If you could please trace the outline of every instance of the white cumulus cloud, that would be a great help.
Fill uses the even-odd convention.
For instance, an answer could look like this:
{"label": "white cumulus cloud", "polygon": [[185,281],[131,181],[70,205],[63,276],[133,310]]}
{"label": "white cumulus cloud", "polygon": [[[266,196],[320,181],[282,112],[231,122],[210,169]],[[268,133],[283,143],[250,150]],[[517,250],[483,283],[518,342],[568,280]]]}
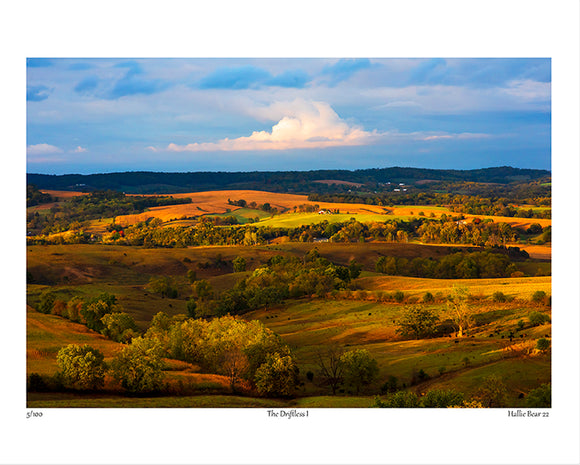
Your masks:
{"label": "white cumulus cloud", "polygon": [[371,143],[380,136],[376,131],[369,132],[355,125],[350,125],[339,117],[329,104],[322,102],[310,102],[302,100],[296,100],[292,102],[278,102],[269,106],[252,110],[251,113],[258,118],[279,120],[270,131],[254,131],[251,135],[232,139],[227,138],[214,142],[196,142],[185,145],[168,144],[167,150],[176,152],[264,150],[277,150],[366,145]]}
{"label": "white cumulus cloud", "polygon": [[33,145],[28,145],[27,150],[28,155],[38,155],[56,153],[61,153],[64,151],[58,147],[44,143]]}

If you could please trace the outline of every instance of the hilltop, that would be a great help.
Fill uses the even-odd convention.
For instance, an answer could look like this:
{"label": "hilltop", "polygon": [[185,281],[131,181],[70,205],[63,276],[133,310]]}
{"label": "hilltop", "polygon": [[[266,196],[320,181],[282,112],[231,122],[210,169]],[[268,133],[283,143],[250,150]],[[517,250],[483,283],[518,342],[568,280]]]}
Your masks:
{"label": "hilltop", "polygon": [[305,194],[335,192],[344,192],[350,189],[365,190],[389,190],[392,184],[413,184],[417,189],[428,190],[442,182],[462,182],[507,184],[537,181],[549,182],[551,178],[550,170],[524,169],[505,166],[481,169],[462,170],[428,169],[404,167],[397,167],[353,170],[276,171],[226,172],[196,172],[172,173],[139,171],[82,175],[78,174],[55,175],[37,174],[31,173],[27,174],[27,184],[34,184],[38,189],[61,190],[81,190],[88,191],[109,189],[135,194],[196,192],[214,190],[265,190],[269,191]]}

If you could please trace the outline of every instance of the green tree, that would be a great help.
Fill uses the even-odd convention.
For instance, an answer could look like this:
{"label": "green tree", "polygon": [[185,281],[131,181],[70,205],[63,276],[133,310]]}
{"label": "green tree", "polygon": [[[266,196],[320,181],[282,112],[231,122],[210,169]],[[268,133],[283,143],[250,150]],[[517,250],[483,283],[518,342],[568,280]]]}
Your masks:
{"label": "green tree", "polygon": [[190,283],[193,284],[197,279],[197,275],[195,271],[193,270],[188,270],[187,273],[187,277]]}
{"label": "green tree", "polygon": [[490,375],[485,377],[478,390],[476,395],[485,408],[501,408],[505,406],[507,395],[507,389],[500,376],[494,375]]}
{"label": "green tree", "polygon": [[396,331],[404,336],[412,336],[418,339],[432,336],[435,330],[435,327],[439,318],[434,311],[426,307],[418,306],[413,306],[407,309],[399,321],[399,327]]}
{"label": "green tree", "polygon": [[343,365],[344,380],[346,383],[355,386],[357,395],[358,395],[362,386],[366,386],[372,383],[376,378],[379,371],[377,362],[366,349],[355,349],[342,354],[341,361]]}
{"label": "green tree", "polygon": [[213,289],[210,283],[206,280],[200,280],[192,283],[192,289],[194,296],[198,299],[202,301],[209,300],[213,294]]}
{"label": "green tree", "polygon": [[550,321],[550,319],[548,315],[541,312],[535,311],[530,313],[528,317],[529,321],[532,326],[539,326],[544,324],[545,323]]}
{"label": "green tree", "polygon": [[548,384],[543,384],[539,387],[530,391],[526,399],[526,406],[532,408],[551,408],[551,383],[546,383]]}
{"label": "green tree", "polygon": [[47,314],[51,313],[55,299],[54,295],[50,292],[46,292],[41,295],[40,302],[38,309],[39,312]]}
{"label": "green tree", "polygon": [[187,302],[187,314],[189,318],[196,318],[196,313],[197,305],[194,299],[190,298]]}
{"label": "green tree", "polygon": [[98,350],[86,345],[80,346],[71,344],[60,349],[57,355],[57,362],[64,381],[68,385],[72,387],[87,389],[95,389],[103,386],[105,370],[104,355]]}
{"label": "green tree", "polygon": [[120,383],[122,387],[133,393],[140,393],[157,391],[161,388],[164,377],[163,369],[163,363],[160,356],[160,350],[158,345],[155,341],[139,337],[133,339],[132,343],[120,351],[113,360],[111,365],[113,377]]}
{"label": "green tree", "polygon": [[421,402],[422,406],[426,408],[443,408],[454,407],[462,405],[464,400],[464,395],[462,393],[451,390],[436,389],[434,390],[428,391],[426,395],[422,397]]}
{"label": "green tree", "polygon": [[551,344],[549,339],[543,338],[541,338],[537,340],[536,344],[536,348],[539,350],[543,352],[545,352],[549,349]]}
{"label": "green tree", "polygon": [[276,396],[280,396],[287,397],[291,395],[298,383],[298,368],[293,358],[289,355],[282,355],[277,352],[267,356],[265,361],[257,370],[255,376],[255,382],[258,392],[262,395],[271,397]]}
{"label": "green tree", "polygon": [[492,300],[495,302],[505,303],[508,299],[507,297],[503,292],[499,291],[497,291],[493,293]]}
{"label": "green tree", "polygon": [[532,296],[532,301],[536,303],[542,303],[546,298],[546,293],[543,291],[535,291]]}
{"label": "green tree", "polygon": [[66,311],[63,316],[64,316],[72,321],[77,322],[81,322],[82,317],[81,316],[81,311],[84,303],[81,299],[77,297],[73,297],[72,299],[67,302],[67,307]]}
{"label": "green tree", "polygon": [[131,339],[137,335],[138,329],[134,319],[126,313],[122,312],[112,313],[106,314],[100,319],[104,327],[101,331],[102,334],[117,342],[127,343],[131,341]]}
{"label": "green tree", "polygon": [[384,408],[417,408],[421,406],[419,400],[418,396],[414,393],[409,391],[399,391],[395,393],[390,395],[383,401],[377,396],[375,399],[375,407]]}
{"label": "green tree", "polygon": [[354,279],[358,278],[362,270],[362,265],[358,263],[354,259],[349,262],[348,270],[349,268],[350,279]]}
{"label": "green tree", "polygon": [[246,262],[245,258],[237,256],[233,261],[233,268],[234,272],[242,272],[246,270]]}
{"label": "green tree", "polygon": [[432,293],[430,292],[426,292],[423,297],[423,302],[426,303],[433,303],[434,301],[434,297]]}
{"label": "green tree", "polygon": [[178,297],[178,291],[174,284],[172,280],[166,276],[160,277],[152,277],[146,287],[147,290],[153,293],[158,294],[162,297],[174,298]]}
{"label": "green tree", "polygon": [[204,356],[204,362],[206,366],[228,377],[232,392],[236,391],[236,385],[241,378],[245,376],[250,365],[247,354],[244,350],[249,341],[252,331],[247,322],[234,317],[226,316],[221,318],[212,320],[207,326],[206,335],[202,348]]}
{"label": "green tree", "polygon": [[116,303],[116,296],[107,293],[103,293],[97,297],[90,300],[82,305],[80,312],[80,314],[85,323],[88,328],[98,332],[103,330],[104,326],[101,320],[105,314],[120,312],[121,308]]}

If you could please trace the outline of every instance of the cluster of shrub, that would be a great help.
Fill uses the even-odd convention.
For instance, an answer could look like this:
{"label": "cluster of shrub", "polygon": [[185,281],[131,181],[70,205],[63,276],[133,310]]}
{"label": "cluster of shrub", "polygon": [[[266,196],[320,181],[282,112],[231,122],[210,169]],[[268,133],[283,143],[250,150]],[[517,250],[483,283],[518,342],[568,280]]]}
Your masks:
{"label": "cluster of shrub", "polygon": [[278,213],[278,209],[270,205],[270,203],[266,202],[263,204],[259,204],[254,201],[248,202],[243,199],[236,200],[232,200],[228,198],[228,205],[239,206],[237,207],[259,210],[269,213],[274,214]]}
{"label": "cluster of shrub", "polygon": [[[512,207],[511,204],[523,204],[537,207],[551,205],[551,193],[550,186],[545,186],[538,182],[491,186],[480,183],[450,182],[436,182],[425,186],[413,185],[414,192],[393,192],[391,185],[380,186],[387,192],[375,192],[309,193],[308,200],[316,202],[353,203],[384,206],[407,205],[423,205],[448,206],[452,211],[480,215],[493,215],[530,218],[550,218],[550,211],[537,211],[530,209]],[[433,192],[444,188],[448,193]],[[448,192],[465,192],[460,194]]]}
{"label": "cluster of shrub", "polygon": [[298,369],[288,346],[274,333],[257,320],[247,321],[229,315],[215,318],[211,320],[176,317],[171,318],[160,311],[153,319],[150,327],[143,337],[156,342],[163,357],[179,360],[199,365],[204,372],[221,374],[228,377],[233,392],[239,380],[245,380],[255,387],[261,395],[289,396],[297,384]]}
{"label": "cluster of shrub", "polygon": [[[258,227],[254,225],[247,225],[243,227],[222,227],[221,225],[238,223],[234,216],[216,219],[208,218],[194,226],[169,228],[164,228],[161,219],[152,218],[134,225],[126,227],[112,225],[110,229],[115,233],[103,238],[103,242],[152,247],[176,247],[218,245],[250,245],[267,242],[280,237],[288,237],[289,241],[310,242],[320,238],[325,238],[332,242],[363,242],[371,240],[380,240],[390,242],[407,242],[413,238],[428,243],[468,244],[477,246],[494,247],[501,246],[507,242],[516,241],[522,233],[533,233],[529,231],[520,231],[505,223],[495,223],[490,220],[480,221],[476,218],[470,222],[463,221],[462,216],[454,217],[443,215],[438,219],[419,217],[407,221],[388,219],[383,222],[361,223],[354,218],[340,223],[330,223],[326,220],[319,223],[290,228]],[[59,214],[58,222],[54,213],[43,217],[33,214],[29,219],[29,224],[39,229],[38,221],[50,221],[51,216],[55,220],[48,229],[43,229],[43,234],[67,231],[75,231],[79,233],[72,236],[61,236],[50,238],[44,236],[27,238],[29,243],[40,244],[57,241],[61,243],[86,243],[93,239],[87,234],[82,233],[83,221],[94,216],[90,214],[77,218]],[[536,234],[544,233],[541,239],[544,243],[551,240],[551,228],[534,225]],[[191,199],[176,199],[160,197],[147,197],[147,202],[175,203]],[[141,204],[136,200],[131,200],[131,208]],[[74,199],[64,205],[81,202]],[[123,202],[137,197],[123,197]],[[94,194],[77,199],[90,199]]]}
{"label": "cluster of shrub", "polygon": [[117,342],[127,343],[139,334],[137,326],[133,318],[128,314],[124,312],[122,307],[118,304],[115,296],[104,292],[98,296],[85,301],[75,296],[67,302],[57,297],[52,293],[46,292],[41,295],[36,307],[41,313],[52,314],[66,318],[72,321],[86,325],[90,329],[100,333]]}
{"label": "cluster of shrub", "polygon": [[[113,217],[121,215],[141,213],[149,208],[160,206],[184,204],[191,203],[191,198],[175,198],[168,196],[128,196],[121,192],[108,190],[93,192],[87,195],[73,197],[69,200],[51,208],[48,212],[42,215],[35,214],[29,215],[27,221],[29,230],[35,230],[45,235],[67,231],[77,228],[88,220]],[[42,194],[32,190],[31,201],[45,199]]]}
{"label": "cluster of shrub", "polygon": [[[420,396],[411,391],[405,390],[399,390],[388,394],[382,398],[378,396],[375,399],[374,407],[383,408],[502,408],[508,405],[507,388],[499,376],[491,375],[483,380],[482,384],[472,399],[466,399],[464,394],[450,389],[433,389]],[[529,392],[525,398],[525,406],[531,408],[551,408],[551,383],[545,383]]]}
{"label": "cluster of shrub", "polygon": [[[360,275],[362,266],[353,260],[346,266],[337,265],[324,258],[320,257],[317,250],[313,249],[302,260],[296,257],[286,257],[279,255],[270,258],[266,264],[254,270],[250,276],[237,282],[233,288],[218,295],[214,294],[209,284],[204,280],[197,281],[192,286],[197,307],[195,311],[198,316],[230,315],[240,315],[252,310],[277,304],[288,298],[297,298],[309,295],[325,295],[334,290],[345,289],[349,283]],[[245,263],[234,260],[234,270],[241,271],[245,269]]]}
{"label": "cluster of shrub", "polygon": [[[442,321],[439,317],[440,313],[435,309],[417,306],[411,306],[405,310],[402,316],[398,321],[398,328],[396,332],[406,337],[421,338],[426,338],[446,335],[456,330],[456,325],[451,318]],[[526,328],[540,326],[551,321],[549,316],[545,313],[537,311],[532,311],[528,316],[527,326],[522,318],[517,323],[517,329],[514,331],[521,331]],[[537,349],[541,351],[546,351],[550,345],[548,338],[539,338],[537,341]],[[475,315],[467,321],[466,330],[473,326],[481,326],[483,320]],[[498,329],[496,334],[501,335],[501,338],[508,337],[511,341],[515,334],[513,329],[502,335]]]}
{"label": "cluster of shrub", "polygon": [[274,333],[258,321],[246,321],[229,316],[208,320],[187,318],[183,315],[170,317],[160,311],[153,319],[150,327],[143,336],[136,337],[116,354],[110,363],[106,363],[102,352],[87,345],[81,347],[73,344],[62,348],[57,355],[58,373],[56,377],[48,378],[35,374],[29,376],[29,389],[35,391],[64,388],[97,390],[104,386],[106,372],[110,374],[126,391],[133,393],[150,393],[170,390],[164,383],[165,357],[198,365],[203,372],[221,374],[228,378],[232,392],[236,391],[242,381],[249,383],[260,395],[281,397],[291,395],[298,383],[298,368],[288,346]]}
{"label": "cluster of shrub", "polygon": [[27,189],[26,206],[29,207],[41,204],[54,202],[55,200],[50,194],[44,193],[37,189],[35,185],[28,184]]}
{"label": "cluster of shrub", "polygon": [[443,214],[439,220],[425,220],[414,232],[417,238],[424,242],[431,243],[472,244],[478,246],[495,247],[510,242],[518,241],[522,234],[526,234],[535,235],[542,234],[539,240],[543,243],[551,241],[551,227],[549,226],[542,228],[539,224],[535,223],[525,230],[520,230],[512,227],[506,223],[495,223],[489,219],[481,221],[480,219],[475,218],[469,222],[461,220],[457,221],[451,220]]}
{"label": "cluster of shrub", "polygon": [[127,391],[133,393],[150,393],[162,390],[164,375],[163,371],[164,365],[158,350],[154,343],[141,337],[137,337],[128,345],[120,350],[109,363],[105,362],[104,354],[99,350],[87,345],[80,346],[75,344],[70,344],[60,349],[57,355],[57,363],[59,370],[54,376],[41,375],[37,373],[31,373],[28,377],[27,388],[29,392],[63,391],[68,389],[96,391],[104,387],[106,374],[110,374],[115,381]]}
{"label": "cluster of shrub", "polygon": [[375,270],[380,273],[395,275],[429,278],[454,279],[473,278],[485,278],[508,277],[518,271],[516,265],[505,255],[501,253],[485,252],[458,252],[438,259],[418,257],[410,260],[405,258],[388,256],[381,256],[375,264]]}

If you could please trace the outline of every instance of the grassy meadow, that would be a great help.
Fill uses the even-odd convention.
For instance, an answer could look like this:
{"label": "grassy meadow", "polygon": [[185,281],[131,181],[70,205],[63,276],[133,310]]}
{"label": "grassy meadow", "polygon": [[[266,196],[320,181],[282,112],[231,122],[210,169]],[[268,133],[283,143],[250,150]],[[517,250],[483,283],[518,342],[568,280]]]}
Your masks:
{"label": "grassy meadow", "polygon": [[[304,224],[319,223],[326,220],[332,223],[348,221],[352,216],[360,222],[383,222],[388,219],[408,220],[414,217],[424,216],[437,218],[443,215],[455,215],[452,211],[445,207],[414,205],[389,207],[351,203],[310,202],[307,195],[286,194],[247,190],[226,190],[224,191],[215,191],[171,194],[176,198],[191,198],[193,202],[188,204],[154,207],[143,213],[132,215],[123,215],[115,217],[115,222],[124,226],[134,224],[149,218],[159,218],[165,223],[179,225],[191,225],[193,220],[205,216],[234,216],[242,224],[248,223],[250,219],[259,218],[257,225],[276,227],[297,227]],[[515,227],[527,228],[533,223],[538,223],[543,227],[551,225],[551,219],[532,219],[508,217],[496,217],[465,214],[468,220],[472,218],[490,219],[496,222],[503,222]],[[248,204],[254,202],[258,205],[268,203],[279,212],[273,215],[257,209],[235,207],[227,201],[244,199]],[[294,210],[302,205],[317,206],[321,210],[338,210],[339,214],[298,213]],[[59,192],[45,191],[58,196]]]}
{"label": "grassy meadow", "polygon": [[[291,300],[244,314],[243,319],[260,321],[281,337],[294,353],[300,370],[300,385],[292,399],[268,399],[255,397],[250,389],[231,396],[225,376],[200,372],[197,366],[173,360],[165,360],[166,387],[175,395],[129,398],[114,388],[111,378],[106,380],[104,393],[29,393],[28,407],[370,407],[388,377],[395,377],[400,385],[420,395],[429,389],[456,389],[468,396],[476,395],[483,378],[492,373],[501,375],[509,393],[509,406],[524,406],[524,400],[520,395],[550,380],[550,356],[534,350],[537,338],[551,338],[551,324],[531,327],[528,323],[530,312],[549,312],[549,308],[530,301],[534,291],[550,294],[551,280],[550,276],[454,280],[415,278],[374,273],[374,264],[379,256],[390,255],[407,258],[426,257],[440,258],[459,249],[455,247],[392,243],[288,243],[267,245],[173,248],[169,249],[105,245],[55,245],[27,247],[29,280],[28,303],[35,308],[44,292],[50,291],[65,302],[75,296],[87,299],[105,292],[115,295],[123,310],[133,317],[141,331],[145,331],[156,313],[162,311],[169,315],[185,314],[191,289],[186,272],[195,271],[198,279],[206,279],[217,292],[225,291],[276,255],[302,257],[315,247],[321,256],[344,266],[354,259],[364,267],[361,276],[354,281],[354,291],[340,291],[331,296],[313,296]],[[28,307],[28,373],[53,374],[57,371],[56,354],[60,348],[70,343],[89,344],[103,352],[107,362],[122,346],[85,327],[54,315],[42,314]],[[475,324],[466,338],[456,338],[451,334],[425,339],[403,338],[398,332],[399,322],[407,308],[419,305],[433,310],[443,323],[447,317],[445,300],[455,285],[468,286],[470,294],[470,308]],[[379,375],[357,395],[348,387],[341,388],[336,396],[330,396],[328,387],[320,383],[317,366],[317,356],[332,347],[339,347],[343,350],[366,349],[378,363]],[[170,277],[180,292],[176,298],[161,297],[147,290],[149,279],[160,276]],[[234,273],[230,263],[237,257],[246,258],[248,271]],[[382,301],[381,297],[398,291],[404,294],[402,302]],[[494,302],[493,294],[503,292],[508,302]],[[427,291],[434,295],[434,302],[422,303]],[[418,383],[415,375],[422,370],[427,376]],[[529,266],[544,265],[531,261]],[[312,371],[312,381],[305,375]]]}
{"label": "grassy meadow", "polygon": [[[67,344],[89,345],[101,351],[109,364],[125,345],[57,315],[45,314],[36,311],[47,293],[66,303],[76,296],[86,302],[105,293],[114,295],[119,308],[134,320],[138,333],[143,334],[159,311],[177,319],[188,314],[188,300],[193,297],[192,281],[207,280],[215,296],[225,294],[276,256],[302,260],[313,251],[336,266],[347,267],[354,261],[361,266],[361,273],[344,289],[286,299],[245,313],[240,318],[259,321],[288,344],[299,368],[298,387],[291,398],[260,398],[251,384],[243,380],[234,396],[226,376],[204,371],[197,365],[171,359],[163,359],[164,393],[151,396],[127,396],[108,374],[103,389],[97,392],[64,389],[59,392],[28,392],[28,407],[305,407],[372,407],[376,395],[386,396],[386,382],[396,380],[398,388],[422,395],[432,389],[453,389],[475,399],[484,380],[491,375],[499,375],[506,387],[508,406],[525,406],[525,397],[531,390],[551,380],[550,352],[535,349],[538,338],[550,339],[551,244],[535,244],[536,238],[526,234],[521,244],[511,244],[529,252],[531,259],[514,261],[516,272],[512,277],[480,279],[432,279],[376,273],[375,265],[381,257],[441,259],[457,252],[474,252],[482,249],[455,244],[424,244],[415,239],[408,242],[291,242],[288,237],[279,237],[261,245],[211,246],[172,248],[101,244],[27,245],[27,373],[53,377],[58,370],[56,355]],[[390,207],[363,204],[311,202],[306,195],[282,194],[250,190],[235,190],[174,194],[179,198],[191,197],[193,203],[155,207],[139,214],[89,220],[85,226],[90,234],[103,235],[112,223],[128,226],[152,217],[161,219],[164,227],[194,226],[204,217],[225,218],[232,215],[240,225],[251,224],[275,228],[297,228],[322,222],[343,223],[353,218],[362,223],[455,215],[447,207],[414,205]],[[347,351],[364,348],[377,362],[378,375],[358,392],[344,383],[333,396],[321,377],[319,359],[330,350]],[[417,338],[400,334],[401,324],[412,307],[425,309],[438,317],[438,329],[432,337]],[[464,338],[453,333],[447,301],[457,285],[468,289],[468,306],[472,324]],[[49,191],[57,202],[30,207],[28,212],[43,215],[80,192]],[[477,216],[523,228],[535,223],[549,227],[552,220]],[[153,292],[148,284],[159,278],[168,279],[176,292],[170,296]],[[530,315],[537,312],[546,315],[545,323],[532,325]],[[242,199],[256,208],[234,206],[231,202]],[[258,209],[265,202],[278,211],[274,214]],[[243,259],[245,271],[234,271],[234,261]],[[531,297],[540,290],[547,297],[536,301]],[[314,213],[304,213],[305,207],[316,206]],[[465,215],[467,221],[478,215]]]}

